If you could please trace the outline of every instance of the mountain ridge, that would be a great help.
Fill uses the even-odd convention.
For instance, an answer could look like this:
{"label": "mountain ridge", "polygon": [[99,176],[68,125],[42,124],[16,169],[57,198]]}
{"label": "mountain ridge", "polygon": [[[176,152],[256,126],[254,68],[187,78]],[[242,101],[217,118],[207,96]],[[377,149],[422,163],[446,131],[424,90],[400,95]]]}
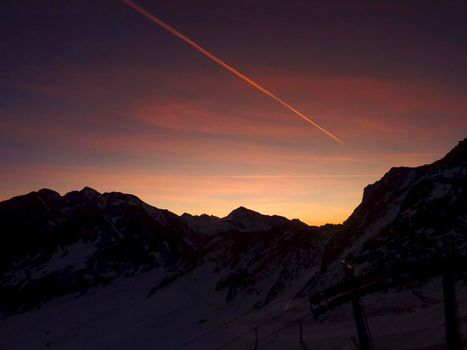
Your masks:
{"label": "mountain ridge", "polygon": [[[230,213],[223,217],[220,217],[204,213],[202,214],[196,215],[185,212],[179,216],[167,209],[163,209],[147,203],[135,195],[118,191],[104,192],[100,192],[88,186],[84,186],[81,190],[72,190],[62,195],[57,191],[47,188],[42,188],[36,191],[32,191],[26,194],[12,197],[1,202],[0,203],[24,199],[36,195],[47,200],[52,199],[56,200],[60,198],[65,198],[76,195],[78,193],[91,200],[101,196],[105,197],[112,196],[126,197],[152,208],[158,211],[168,213],[171,215],[177,216],[184,221],[188,223],[190,220],[209,221],[215,221],[219,220],[224,221],[232,221],[240,219],[245,219],[250,220],[256,217],[257,218],[269,219],[271,223],[270,228],[276,225],[279,226],[285,222],[296,221],[302,222],[298,219],[289,219],[283,216],[277,215],[271,215],[263,214],[257,211],[241,206],[232,210]],[[309,226],[315,226],[306,224]]]}
{"label": "mountain ridge", "polygon": [[[424,221],[429,223],[427,229],[436,227],[438,231],[451,229],[456,222],[458,230],[466,227],[467,204],[466,200],[467,182],[467,139],[464,139],[441,159],[434,162],[417,167],[393,167],[379,180],[365,187],[361,203],[343,224],[326,249],[323,258],[323,268],[335,261],[344,258],[344,250],[355,243],[365,235],[365,240],[375,239],[381,234],[388,234],[392,230],[398,230],[402,232],[409,230],[423,230]],[[444,222],[439,226],[435,221]]]}
{"label": "mountain ridge", "polygon": [[[118,192],[100,193],[86,186],[82,190],[68,192],[62,196],[56,192],[48,189],[42,189],[0,203],[0,221],[6,234],[0,235],[0,297],[0,310],[7,312],[26,310],[60,296],[72,293],[83,293],[123,277],[136,276],[146,271],[159,270],[163,276],[147,294],[151,294],[201,265],[212,264],[219,273],[215,277],[214,287],[220,291],[226,291],[226,301],[230,302],[247,290],[260,294],[256,302],[260,305],[268,302],[285,287],[285,281],[294,277],[287,272],[287,263],[291,258],[287,248],[293,246],[297,256],[303,256],[302,251],[311,251],[316,245],[309,235],[320,235],[316,229],[298,221],[276,216],[266,216],[243,207],[235,210],[224,218],[214,218],[213,225],[191,225],[186,215],[179,216],[167,210],[150,206],[135,196]],[[269,274],[259,275],[271,255],[276,257],[274,263],[278,269],[277,281],[271,280]],[[318,254],[307,258],[299,257],[296,264],[303,265],[302,260],[316,260]],[[290,245],[281,243],[291,231]],[[61,261],[64,265],[62,270],[54,268]],[[249,272],[258,264],[256,276]],[[76,256],[71,261],[68,256]]]}
{"label": "mountain ridge", "polygon": [[459,254],[467,254],[467,138],[443,158],[431,164],[413,168],[401,167],[392,168],[378,181],[365,187],[362,202],[342,225],[310,226],[296,219],[292,220],[279,216],[264,215],[244,207],[237,208],[223,218],[206,215],[193,216],[185,213],[179,216],[167,210],[151,206],[134,195],[117,192],[100,193],[88,187],[61,195],[53,190],[43,189],[0,202],[0,221],[3,229],[0,238],[0,311],[11,313],[30,310],[57,297],[75,293],[82,294],[122,279],[136,277],[152,271],[159,275],[146,295],[153,297],[166,286],[201,270],[210,270],[206,278],[207,288],[221,295],[226,304],[233,304],[246,297],[256,307],[264,307],[302,280],[307,279],[307,288],[321,289],[343,277],[339,260],[350,262],[359,273],[390,270],[394,264],[450,255],[454,246]]}

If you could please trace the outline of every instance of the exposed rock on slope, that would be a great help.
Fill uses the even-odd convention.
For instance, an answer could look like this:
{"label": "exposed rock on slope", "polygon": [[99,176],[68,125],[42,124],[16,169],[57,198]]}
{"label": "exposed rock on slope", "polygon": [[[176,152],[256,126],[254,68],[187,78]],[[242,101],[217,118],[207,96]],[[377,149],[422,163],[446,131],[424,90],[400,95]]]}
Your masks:
{"label": "exposed rock on slope", "polygon": [[225,218],[210,217],[206,215],[197,217],[186,214],[180,217],[166,210],[158,209],[148,205],[134,196],[115,192],[101,194],[90,188],[74,191],[62,196],[53,191],[44,189],[0,203],[0,221],[4,227],[0,239],[0,309],[9,312],[34,307],[55,297],[73,293],[85,293],[91,288],[110,283],[120,277],[132,277],[147,271],[160,270],[160,280],[155,280],[150,295],[197,267],[212,263],[214,271],[209,278],[213,290],[217,289],[228,294],[226,301],[231,301],[243,293],[258,295],[258,304],[268,303],[292,280],[298,277],[298,270],[317,266],[324,246],[317,228],[310,227],[297,220],[290,221],[284,217],[263,215],[242,207],[235,210]]}
{"label": "exposed rock on slope", "polygon": [[365,188],[362,202],[355,210],[326,248],[323,258],[323,268],[342,257],[362,269],[372,269],[385,265],[387,269],[393,264],[456,255],[465,255],[467,251],[467,139],[465,139],[442,159],[431,164],[413,168],[400,167],[391,169],[382,179]]}
{"label": "exposed rock on slope", "polygon": [[0,290],[3,308],[14,310],[21,306],[28,308],[53,297],[75,292],[86,292],[89,288],[108,283],[119,276],[132,275],[151,269],[162,268],[169,272],[189,269],[197,260],[197,252],[190,243],[186,225],[173,213],[151,207],[134,196],[118,193],[101,194],[89,188],[71,192],[62,197],[56,192],[45,189],[22,196],[0,203],[0,220],[2,227],[0,238],[0,273],[1,279]]}

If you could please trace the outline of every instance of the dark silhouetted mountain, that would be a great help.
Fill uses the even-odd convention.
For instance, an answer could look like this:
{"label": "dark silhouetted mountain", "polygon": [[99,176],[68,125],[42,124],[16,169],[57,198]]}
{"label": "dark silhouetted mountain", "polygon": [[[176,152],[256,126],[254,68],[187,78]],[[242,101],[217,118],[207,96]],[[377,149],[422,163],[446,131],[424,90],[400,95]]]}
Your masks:
{"label": "dark silhouetted mountain", "polygon": [[264,215],[249,209],[243,207],[239,207],[231,212],[228,216],[221,218],[205,215],[195,216],[185,213],[181,217],[182,220],[197,233],[211,234],[215,234],[232,230],[236,230],[242,232],[247,232],[267,230],[284,224],[290,221],[287,218],[275,215],[273,216]]}
{"label": "dark silhouetted mountain", "polygon": [[442,159],[431,164],[413,168],[403,167],[392,168],[382,179],[365,188],[362,202],[330,241],[323,255],[323,268],[340,259],[349,261],[362,271],[378,268],[390,269],[392,265],[450,256],[461,256],[467,254],[467,138],[460,143]]}
{"label": "dark silhouetted mountain", "polygon": [[85,292],[88,288],[107,283],[120,276],[132,275],[155,268],[162,268],[168,271],[182,271],[194,264],[197,258],[197,253],[190,241],[190,235],[186,226],[176,214],[149,206],[134,196],[115,192],[102,194],[90,188],[85,188],[80,191],[74,191],[62,196],[52,190],[44,189],[0,203],[0,221],[2,225],[2,234],[0,238],[0,269],[2,285],[1,294],[8,307],[14,307],[20,304],[27,306],[57,296],[72,292],[80,291]]}
{"label": "dark silhouetted mountain", "polygon": [[[286,268],[287,242],[299,250],[296,254],[303,254],[303,250],[315,248],[315,242],[307,240],[310,233],[317,233],[316,228],[311,228],[297,220],[292,221],[278,216],[267,216],[242,207],[235,210],[226,217],[178,215],[151,206],[132,195],[114,192],[101,194],[87,187],[79,191],[74,191],[61,196],[52,190],[44,189],[11,199],[0,203],[0,221],[3,227],[0,239],[0,291],[2,310],[13,311],[19,308],[29,308],[55,297],[71,293],[84,293],[91,288],[106,284],[120,277],[131,277],[147,271],[161,270],[163,278],[154,287],[152,293],[194,268],[206,262],[215,264],[214,269],[220,273],[213,277],[220,282],[212,282],[220,288],[260,290],[259,285],[232,284],[232,276],[241,274],[259,264],[256,268],[261,269],[270,259],[268,255],[277,257],[272,263],[277,268]],[[314,266],[320,254],[315,251],[312,258]],[[268,284],[260,289],[274,288],[274,280]],[[259,274],[253,278],[259,281],[266,277]],[[291,231],[296,231],[296,236],[290,239]],[[246,250],[251,250],[251,257],[247,258]],[[222,268],[228,268],[228,273],[223,275]],[[278,275],[277,280],[285,279]]]}
{"label": "dark silhouetted mountain", "polygon": [[299,221],[277,216],[269,216],[241,207],[222,218],[206,215],[194,216],[186,213],[181,216],[151,206],[132,195],[114,192],[101,194],[90,188],[61,195],[51,190],[45,189],[0,202],[0,221],[2,229],[0,237],[0,307],[3,312],[27,310],[56,297],[71,294],[79,295],[121,279],[136,277],[148,272],[157,272],[146,295],[152,297],[167,285],[203,273],[203,288],[223,296],[224,302],[231,303],[244,297],[260,307],[266,305],[295,285],[312,279],[314,288],[336,282],[341,276],[338,272],[338,260],[344,259],[354,265],[360,273],[371,271],[389,271],[393,265],[467,254],[467,139],[440,160],[417,168],[393,168],[379,181],[365,188],[362,202],[343,225],[309,226]]}

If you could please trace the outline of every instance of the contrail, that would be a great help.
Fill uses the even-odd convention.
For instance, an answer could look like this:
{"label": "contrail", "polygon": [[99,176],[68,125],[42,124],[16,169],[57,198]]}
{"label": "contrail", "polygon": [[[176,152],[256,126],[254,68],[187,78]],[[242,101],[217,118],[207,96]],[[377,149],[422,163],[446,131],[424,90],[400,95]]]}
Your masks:
{"label": "contrail", "polygon": [[130,0],[120,0],[134,10],[153,22],[159,25],[191,46],[203,54],[229,71],[252,86],[275,100],[288,109],[332,138],[339,143],[344,144],[341,140],[330,132],[320,126],[305,115],[277,96],[257,83],[253,80],[232,67],[216,56],[168,24],[146,10],[137,4]]}

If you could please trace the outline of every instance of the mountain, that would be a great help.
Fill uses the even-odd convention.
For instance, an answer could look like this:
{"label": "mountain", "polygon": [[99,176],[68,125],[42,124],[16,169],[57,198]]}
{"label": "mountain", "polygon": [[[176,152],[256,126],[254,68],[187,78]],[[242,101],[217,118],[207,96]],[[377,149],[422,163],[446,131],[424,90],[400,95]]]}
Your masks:
{"label": "mountain", "polygon": [[380,180],[365,188],[362,201],[328,245],[323,256],[323,266],[327,266],[334,261],[344,259],[357,264],[367,264],[366,268],[380,264],[385,264],[444,256],[467,254],[467,139],[465,139],[443,158],[431,164],[413,168],[403,167],[393,168]]}
{"label": "mountain", "polygon": [[44,189],[0,203],[0,221],[2,225],[2,233],[0,237],[0,262],[2,309],[13,310],[19,307],[29,308],[54,297],[74,292],[83,293],[92,287],[106,284],[120,276],[129,276],[153,269],[160,268],[169,272],[188,269],[196,262],[197,254],[186,226],[175,214],[149,206],[134,196],[115,192],[102,194],[90,188],[85,188],[80,191],[74,191],[62,196],[52,190]]}
{"label": "mountain", "polygon": [[221,218],[205,215],[195,216],[185,213],[180,217],[184,222],[197,233],[202,234],[215,234],[232,230],[236,230],[242,232],[246,232],[266,230],[290,222],[287,218],[275,215],[273,216],[264,215],[244,207],[239,207],[231,212],[228,216]]}
{"label": "mountain", "polygon": [[[264,300],[258,300],[259,304],[270,301],[286,281],[279,269],[277,279],[271,281],[269,274],[259,273],[254,277],[257,283],[253,285],[248,271],[254,268],[260,270],[272,257],[276,257],[268,268],[287,269],[286,263],[290,257],[289,244],[294,246],[293,254],[304,255],[304,250],[312,257],[308,259],[315,266],[321,251],[311,252],[316,243],[308,237],[321,235],[316,228],[309,227],[297,220],[291,221],[283,217],[264,215],[242,207],[235,210],[224,218],[184,215],[180,217],[173,213],[150,206],[134,196],[115,192],[101,194],[87,187],[79,191],[74,191],[61,196],[52,190],[44,189],[11,199],[0,203],[0,220],[3,228],[0,237],[0,310],[7,312],[26,310],[57,297],[72,293],[86,293],[89,289],[108,284],[121,277],[132,277],[148,271],[161,270],[161,277],[149,293],[150,294],[207,261],[215,261],[215,271],[220,271],[213,282],[215,288],[229,290],[227,300],[232,300],[239,290],[261,291],[267,294]],[[266,286],[258,286],[265,278],[270,282]]]}
{"label": "mountain", "polygon": [[367,186],[364,190],[362,202],[336,232],[324,249],[321,265],[321,271],[313,277],[307,287],[319,290],[338,285],[341,281],[345,281],[345,273],[340,262],[344,261],[352,266],[355,272],[360,275],[385,276],[405,275],[409,276],[422,274],[427,276],[436,275],[444,268],[452,269],[452,264],[465,266],[467,251],[467,139],[464,139],[442,159],[430,164],[412,168],[406,167],[398,167],[390,169],[381,180]]}
{"label": "mountain", "polygon": [[[352,265],[358,276],[391,276],[405,267],[420,263],[424,271],[434,271],[444,258],[466,257],[467,249],[467,138],[443,158],[431,164],[413,168],[401,167],[393,168],[378,181],[364,189],[362,202],[342,225],[309,226],[298,220],[266,215],[241,207],[222,218],[205,215],[176,214],[150,206],[135,196],[116,192],[100,193],[88,187],[62,195],[44,188],[0,203],[0,311],[0,349],[59,348],[63,349],[102,348],[129,349],[178,348],[188,342],[190,349],[214,348],[235,336],[243,342],[241,348],[251,345],[252,329],[261,324],[260,333],[274,332],[309,312],[307,293],[318,293],[346,282],[346,276],[340,260]],[[369,319],[376,330],[382,334],[378,348],[406,348],[409,341],[404,335],[411,330],[410,345],[421,348],[440,343],[444,333],[433,328],[432,315],[440,314],[439,280],[433,279],[433,273],[422,294],[395,289],[365,297]],[[343,306],[318,319],[308,322],[310,343],[317,348],[348,349],[354,328],[351,313]],[[287,328],[282,344],[276,337],[267,347],[280,349],[296,346],[295,331]],[[405,342],[397,344],[397,333]],[[229,348],[239,348],[234,341]]]}

